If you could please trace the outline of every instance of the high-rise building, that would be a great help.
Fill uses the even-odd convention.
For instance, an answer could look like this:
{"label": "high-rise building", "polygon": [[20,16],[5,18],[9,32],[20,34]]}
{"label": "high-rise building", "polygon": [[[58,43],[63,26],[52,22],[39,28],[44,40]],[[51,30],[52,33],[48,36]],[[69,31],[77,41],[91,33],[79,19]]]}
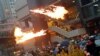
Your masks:
{"label": "high-rise building", "polygon": [[3,50],[1,51],[2,55],[1,56],[5,55],[6,56],[14,56],[14,52],[13,54],[14,51],[15,41],[14,33],[14,29],[16,21],[20,21],[20,22],[24,20],[25,19],[30,17],[29,14],[29,9],[27,4],[27,0],[0,0],[0,20],[1,18],[0,23],[0,50]]}
{"label": "high-rise building", "polygon": [[[1,3],[0,7],[1,11],[0,9],[0,15],[2,20],[0,21],[0,25],[2,25],[0,28],[0,30],[4,31],[8,31],[10,28],[9,27],[10,25],[14,25],[16,23],[15,20],[18,21],[20,21],[30,17],[29,14],[29,9],[27,4],[27,0],[0,0],[0,5]],[[5,12],[6,12],[6,13],[5,14]],[[3,20],[4,19],[6,20]],[[8,26],[7,27],[7,25],[8,25]],[[12,28],[13,28],[13,27],[12,26]]]}
{"label": "high-rise building", "polygon": [[1,4],[0,9],[0,19],[4,17],[2,5],[0,0],[0,6]]}
{"label": "high-rise building", "polygon": [[1,19],[6,19],[10,17],[10,11],[9,0],[0,0],[0,19],[3,20]]}
{"label": "high-rise building", "polygon": [[0,5],[1,3],[0,8],[0,18],[3,19],[19,19],[24,17],[28,15],[29,15],[29,11],[27,3],[27,0],[0,0]]}

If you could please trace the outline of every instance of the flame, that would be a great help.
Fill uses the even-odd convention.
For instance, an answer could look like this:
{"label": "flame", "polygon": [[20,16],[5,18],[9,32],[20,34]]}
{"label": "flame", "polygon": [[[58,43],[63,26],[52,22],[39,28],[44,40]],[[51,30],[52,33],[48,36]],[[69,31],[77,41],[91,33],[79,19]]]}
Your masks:
{"label": "flame", "polygon": [[68,13],[68,12],[64,7],[60,6],[56,6],[52,5],[51,7],[53,7],[51,9],[53,10],[47,9],[47,10],[42,8],[42,9],[29,10],[31,11],[31,12],[43,14],[52,18],[57,19],[64,19],[64,15]]}
{"label": "flame", "polygon": [[17,27],[15,29],[14,35],[16,38],[16,43],[19,44],[17,43],[22,43],[26,41],[35,37],[42,36],[42,35],[46,35],[45,30],[42,30],[36,33],[34,33],[31,31],[26,32],[22,32],[21,28]]}

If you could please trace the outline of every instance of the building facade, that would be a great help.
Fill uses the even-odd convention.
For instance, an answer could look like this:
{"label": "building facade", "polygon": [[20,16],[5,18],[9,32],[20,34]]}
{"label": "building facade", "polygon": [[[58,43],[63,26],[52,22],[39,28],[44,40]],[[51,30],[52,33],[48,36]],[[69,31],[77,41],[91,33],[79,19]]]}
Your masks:
{"label": "building facade", "polygon": [[0,0],[0,18],[1,20],[4,19],[10,18],[11,15],[10,12],[9,0]]}
{"label": "building facade", "polygon": [[0,23],[0,52],[3,54],[1,56],[5,55],[6,56],[14,56],[15,49],[16,49],[15,45],[16,45],[14,34],[14,30],[16,22],[23,22],[23,20],[27,18],[27,20],[30,16],[29,15],[29,9],[27,4],[27,0],[0,0],[0,20],[1,18]]}
{"label": "building facade", "polygon": [[[11,19],[22,18],[29,14],[29,8],[28,10],[27,0],[0,0],[0,5],[1,3],[0,8],[1,6],[0,11],[0,13],[1,19]],[[21,15],[21,13],[22,13],[22,14]]]}
{"label": "building facade", "polygon": [[79,0],[79,3],[80,7],[79,5],[80,11],[80,18],[83,24],[87,31],[90,35],[93,34],[97,33],[95,32],[100,32],[100,18],[99,20],[100,16],[100,0],[85,0],[87,1],[83,0]]}

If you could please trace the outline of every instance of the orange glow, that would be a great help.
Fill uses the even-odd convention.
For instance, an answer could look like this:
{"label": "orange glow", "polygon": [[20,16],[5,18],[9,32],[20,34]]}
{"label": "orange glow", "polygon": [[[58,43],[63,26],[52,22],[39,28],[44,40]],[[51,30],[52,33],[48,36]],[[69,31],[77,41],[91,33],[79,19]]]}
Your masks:
{"label": "orange glow", "polygon": [[64,7],[60,6],[56,6],[52,5],[51,8],[52,9],[45,9],[41,8],[43,9],[38,9],[30,10],[31,12],[43,14],[52,18],[57,19],[64,19],[64,15],[68,13],[68,12]]}
{"label": "orange glow", "polygon": [[35,37],[42,36],[42,35],[46,35],[45,30],[42,30],[36,33],[34,33],[31,31],[26,32],[22,32],[21,28],[17,27],[15,29],[14,35],[16,38],[16,43],[19,44],[17,43],[22,43],[26,41]]}

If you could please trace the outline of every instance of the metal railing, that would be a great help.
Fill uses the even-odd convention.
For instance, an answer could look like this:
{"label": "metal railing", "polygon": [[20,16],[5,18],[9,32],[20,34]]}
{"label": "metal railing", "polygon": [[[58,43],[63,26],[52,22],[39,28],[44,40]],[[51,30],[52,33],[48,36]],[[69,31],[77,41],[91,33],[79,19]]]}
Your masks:
{"label": "metal railing", "polygon": [[100,1],[95,1],[97,2],[93,2],[83,6],[81,8],[84,20],[85,19],[91,19],[96,17],[100,17]]}

